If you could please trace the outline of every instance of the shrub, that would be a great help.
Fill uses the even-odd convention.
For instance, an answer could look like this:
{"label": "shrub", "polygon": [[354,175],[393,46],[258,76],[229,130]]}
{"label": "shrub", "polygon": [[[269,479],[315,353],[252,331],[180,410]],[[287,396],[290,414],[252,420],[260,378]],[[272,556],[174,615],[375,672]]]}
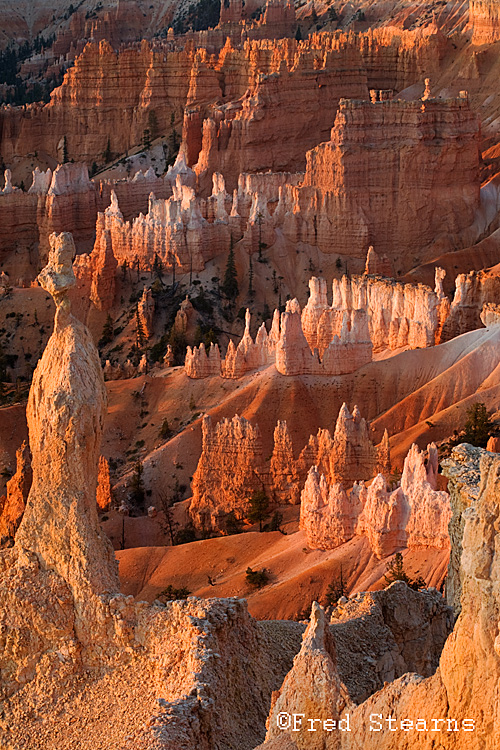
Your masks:
{"label": "shrub", "polygon": [[168,419],[164,417],[159,433],[159,437],[164,440],[168,440],[172,435],[173,433],[169,425]]}
{"label": "shrub", "polygon": [[175,545],[178,545],[192,542],[197,540],[196,532],[193,526],[189,525],[177,531],[174,538],[175,540]]}
{"label": "shrub", "polygon": [[246,571],[246,579],[247,583],[257,588],[261,588],[265,586],[269,581],[269,576],[265,569],[258,570],[255,571],[249,567],[248,567]]}
{"label": "shrub", "polygon": [[186,599],[191,593],[186,587],[176,588],[169,584],[156,598],[163,603],[170,601]]}
{"label": "shrub", "polygon": [[464,441],[478,447],[486,447],[490,435],[494,430],[494,425],[491,420],[488,412],[484,403],[476,402],[467,409],[467,420],[464,427],[465,431],[464,437]]}

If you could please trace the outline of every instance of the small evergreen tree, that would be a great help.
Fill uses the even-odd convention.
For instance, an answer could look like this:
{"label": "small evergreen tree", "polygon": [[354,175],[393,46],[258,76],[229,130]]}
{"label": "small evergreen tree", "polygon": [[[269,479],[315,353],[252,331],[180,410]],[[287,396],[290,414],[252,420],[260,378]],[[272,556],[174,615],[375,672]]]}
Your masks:
{"label": "small evergreen tree", "polygon": [[151,139],[154,140],[158,135],[158,121],[157,116],[155,110],[150,110],[148,116],[148,122],[149,130],[151,135]]}
{"label": "small evergreen tree", "polygon": [[63,138],[62,151],[62,158],[63,164],[68,162],[67,140],[66,134]]}
{"label": "small evergreen tree", "polygon": [[136,339],[136,347],[139,352],[143,347],[145,338],[145,334],[143,326],[141,321],[139,312],[138,303],[136,303],[135,308],[135,313],[136,329],[135,333]]}
{"label": "small evergreen tree", "polygon": [[303,37],[302,33],[301,28],[300,26],[297,26],[297,29],[295,34],[295,38],[298,42],[302,41]]}
{"label": "small evergreen tree", "polygon": [[145,491],[142,477],[143,475],[143,467],[141,461],[136,462],[131,482],[131,494],[130,499],[138,508],[143,509],[145,498]]}
{"label": "small evergreen tree", "polygon": [[467,420],[465,424],[464,442],[470,443],[472,445],[480,447],[485,447],[488,441],[490,435],[494,429],[494,425],[491,420],[488,412],[484,403],[480,402],[476,402],[467,409]]}
{"label": "small evergreen tree", "polygon": [[165,440],[169,440],[172,435],[172,431],[169,425],[168,419],[164,418],[160,429],[159,434],[160,439]]}
{"label": "small evergreen tree", "polygon": [[143,130],[142,144],[145,150],[149,150],[151,147],[151,132],[149,128],[147,128]]}
{"label": "small evergreen tree", "polygon": [[234,249],[231,247],[227,260],[223,284],[222,285],[222,292],[227,299],[234,301],[238,295],[239,291],[235,262]]}
{"label": "small evergreen tree", "polygon": [[107,345],[113,340],[114,332],[114,328],[113,321],[109,313],[108,313],[105,324],[104,323],[102,334],[98,344],[100,348]]}
{"label": "small evergreen tree", "polygon": [[332,581],[328,587],[325,599],[326,599],[326,604],[331,606],[335,606],[340,598],[348,594],[346,583],[343,577],[343,570],[341,565],[340,570],[340,575],[334,579]]}
{"label": "small evergreen tree", "polygon": [[110,162],[111,160],[111,151],[110,136],[108,136],[106,147],[104,152],[103,153],[103,159],[106,164]]}
{"label": "small evergreen tree", "polygon": [[186,587],[175,588],[170,584],[156,597],[160,602],[165,603],[171,601],[186,599],[191,593]]}
{"label": "small evergreen tree", "polygon": [[252,523],[259,523],[259,531],[262,532],[262,526],[263,522],[269,515],[269,499],[264,490],[255,490],[249,499],[249,505],[246,518]]}
{"label": "small evergreen tree", "polygon": [[422,577],[418,577],[417,579],[411,579],[407,574],[404,568],[403,556],[401,552],[397,552],[393,560],[388,563],[386,569],[387,571],[384,577],[386,584],[389,585],[396,581],[402,581],[415,591],[426,587],[426,583]]}
{"label": "small evergreen tree", "polygon": [[253,286],[253,274],[254,276],[253,267],[252,256],[250,253],[249,262],[249,277],[248,296],[252,299],[255,293]]}

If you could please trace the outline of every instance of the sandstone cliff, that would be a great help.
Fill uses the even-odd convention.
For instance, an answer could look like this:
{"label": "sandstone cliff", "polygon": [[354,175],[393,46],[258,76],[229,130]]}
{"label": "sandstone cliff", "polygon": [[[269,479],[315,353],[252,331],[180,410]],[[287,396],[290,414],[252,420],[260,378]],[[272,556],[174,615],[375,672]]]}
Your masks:
{"label": "sandstone cliff", "polygon": [[[406,248],[412,259],[423,258],[442,233],[458,233],[472,224],[479,200],[479,125],[466,97],[450,100],[404,101],[400,100],[360,101],[342,99],[330,140],[307,152],[307,167],[303,185],[287,191],[287,219],[283,230],[290,240],[316,245],[325,253],[335,252],[364,260],[368,246],[373,245],[379,253],[388,257],[396,273],[407,271],[411,262],[402,249]],[[401,200],[405,208],[398,208]]]}

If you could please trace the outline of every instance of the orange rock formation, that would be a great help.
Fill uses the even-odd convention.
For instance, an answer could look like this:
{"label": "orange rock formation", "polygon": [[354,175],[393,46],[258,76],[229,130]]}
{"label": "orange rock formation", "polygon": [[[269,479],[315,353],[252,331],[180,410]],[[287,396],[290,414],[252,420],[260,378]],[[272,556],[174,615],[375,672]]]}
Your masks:
{"label": "orange rock formation", "polygon": [[427,460],[414,444],[405,459],[400,488],[389,492],[383,474],[377,474],[367,491],[364,485],[355,483],[348,495],[339,482],[328,485],[324,475],[319,473],[317,466],[311,468],[302,494],[300,525],[306,532],[309,547],[323,549],[334,549],[347,541],[357,534],[366,536],[375,555],[381,559],[404,547],[445,549],[449,547],[448,523],[452,517],[448,493],[436,490],[437,464],[437,447],[433,444],[427,448]]}
{"label": "orange rock formation", "polygon": [[4,545],[12,542],[23,516],[32,480],[31,461],[29,447],[25,441],[18,450],[16,454],[17,463],[16,472],[13,476],[7,483],[7,493],[3,507],[0,513],[0,546]]}

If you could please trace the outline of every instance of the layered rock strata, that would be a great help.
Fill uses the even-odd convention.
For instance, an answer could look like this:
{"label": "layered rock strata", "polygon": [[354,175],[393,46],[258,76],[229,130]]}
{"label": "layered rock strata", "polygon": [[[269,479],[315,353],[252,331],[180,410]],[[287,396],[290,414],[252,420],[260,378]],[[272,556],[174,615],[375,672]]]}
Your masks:
{"label": "layered rock strata", "polygon": [[248,508],[248,501],[253,492],[262,489],[263,484],[259,475],[264,463],[263,459],[261,435],[258,427],[253,427],[246,419],[236,416],[231,420],[225,419],[213,427],[210,416],[205,415],[202,424],[202,453],[192,482],[193,498],[190,507],[190,516],[198,527],[204,528],[221,527],[225,516],[233,510],[240,518],[244,516]]}
{"label": "layered rock strata", "polygon": [[[431,29],[424,33],[377,30],[360,35],[337,33],[312,34],[300,44],[294,39],[244,41],[240,23],[232,44],[227,45],[227,28],[184,37],[178,45],[167,39],[131,45],[116,52],[106,40],[87,44],[65,76],[62,85],[52,92],[50,103],[6,108],[0,114],[1,150],[7,163],[27,153],[42,152],[61,161],[64,150],[74,161],[100,162],[108,146],[113,155],[123,154],[140,143],[151,112],[155,113],[158,133],[172,133],[171,117],[188,108],[193,128],[187,140],[201,144],[203,130],[203,150],[197,145],[190,166],[198,162],[199,173],[206,171],[209,185],[212,171],[225,171],[235,184],[240,171],[303,169],[306,150],[327,139],[341,96],[367,100],[370,88],[400,90],[421,80],[424,71],[431,76],[439,69],[447,39]],[[295,101],[303,102],[302,117],[296,117]],[[254,32],[265,37],[266,23]],[[198,44],[210,45],[211,49],[195,49]],[[274,2],[268,13],[275,14]],[[88,119],[89,107],[95,115]]]}
{"label": "layered rock strata", "polygon": [[300,527],[305,530],[309,546],[321,549],[334,549],[349,540],[356,534],[366,536],[374,555],[380,559],[406,547],[420,549],[430,548],[447,549],[450,545],[448,526],[452,514],[449,495],[445,492],[436,490],[437,468],[437,452],[435,444],[430,444],[427,449],[427,457],[413,444],[405,460],[400,486],[392,491],[388,490],[386,481],[382,474],[378,474],[367,490],[363,483],[356,483],[348,494],[339,482],[328,485],[324,475],[319,473],[316,465],[310,469],[301,499]]}
{"label": "layered rock strata", "polygon": [[449,315],[444,323],[442,336],[443,340],[448,340],[469,330],[473,330],[482,326],[481,315],[484,305],[497,302],[500,294],[500,275],[492,271],[472,271],[466,274],[459,274],[455,281],[455,292],[451,305]]}
{"label": "layered rock strata", "polygon": [[291,216],[284,230],[290,239],[316,245],[324,252],[335,252],[364,259],[367,246],[372,245],[392,262],[395,273],[407,270],[406,252],[421,258],[440,234],[457,234],[472,224],[479,200],[479,124],[465,97],[452,100],[401,101],[397,100],[366,102],[342,99],[330,140],[309,151],[303,186],[290,190],[290,198],[297,203],[294,222]]}
{"label": "layered rock strata", "polygon": [[389,439],[386,431],[379,446],[375,447],[370,438],[367,421],[361,416],[358,406],[354,406],[352,414],[344,403],[339,411],[334,430],[333,437],[328,429],[319,429],[317,434],[310,436],[308,443],[301,452],[298,461],[298,470],[304,481],[310,468],[315,465],[325,477],[328,483],[344,482],[347,487],[359,480],[372,478],[379,471],[390,472],[390,458]]}
{"label": "layered rock strata", "polygon": [[496,42],[500,37],[500,16],[498,7],[493,0],[470,0],[469,5],[469,26],[473,29],[472,38],[472,43],[476,45],[490,44]]}

